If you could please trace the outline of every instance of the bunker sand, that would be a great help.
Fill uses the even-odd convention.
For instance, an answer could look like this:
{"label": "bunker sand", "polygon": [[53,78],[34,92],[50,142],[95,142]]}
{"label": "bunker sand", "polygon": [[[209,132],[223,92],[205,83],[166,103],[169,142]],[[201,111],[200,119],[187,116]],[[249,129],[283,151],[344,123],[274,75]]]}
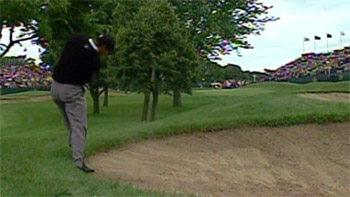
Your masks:
{"label": "bunker sand", "polygon": [[298,95],[304,98],[314,99],[326,101],[341,102],[349,102],[350,104],[350,93],[303,93],[305,94],[300,94]]}
{"label": "bunker sand", "polygon": [[123,183],[131,184],[138,188],[160,191],[173,192],[188,194],[198,194],[206,196],[303,196],[348,196],[350,192],[350,122],[344,123],[332,123],[324,125],[309,124],[286,127],[266,127],[256,128],[252,127],[236,128],[216,132],[187,134],[163,139],[153,139],[134,144],[128,145],[122,148],[93,156],[88,159],[87,163],[98,171],[94,174],[99,178],[115,179]]}

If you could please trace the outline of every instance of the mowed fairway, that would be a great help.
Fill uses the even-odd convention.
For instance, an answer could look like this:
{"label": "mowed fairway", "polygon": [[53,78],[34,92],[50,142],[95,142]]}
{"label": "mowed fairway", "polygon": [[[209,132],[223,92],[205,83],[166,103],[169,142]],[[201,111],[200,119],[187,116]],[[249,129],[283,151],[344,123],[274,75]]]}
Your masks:
{"label": "mowed fairway", "polygon": [[[309,123],[343,122],[349,121],[350,113],[350,102],[332,102],[299,97],[298,93],[311,92],[350,92],[350,82],[339,82],[337,83],[314,83],[303,85],[284,83],[265,83],[248,86],[240,89],[220,90],[195,90],[192,96],[183,95],[184,108],[171,108],[172,98],[168,96],[160,96],[160,104],[158,112],[158,120],[154,122],[140,122],[143,99],[142,95],[134,94],[111,96],[109,108],[101,107],[103,113],[99,115],[91,115],[92,106],[90,97],[87,93],[89,112],[88,118],[89,128],[85,155],[90,156],[100,152],[149,138],[162,137],[198,131],[215,131],[222,128],[247,126],[276,126]],[[69,154],[67,132],[64,127],[59,113],[52,101],[36,102],[1,103],[1,196],[28,195],[26,196],[51,195],[98,196],[153,196],[158,195],[164,197],[165,193],[136,189],[130,185],[124,185],[119,180],[102,179],[93,175],[84,174],[73,167]],[[174,195],[168,191],[167,195]]]}

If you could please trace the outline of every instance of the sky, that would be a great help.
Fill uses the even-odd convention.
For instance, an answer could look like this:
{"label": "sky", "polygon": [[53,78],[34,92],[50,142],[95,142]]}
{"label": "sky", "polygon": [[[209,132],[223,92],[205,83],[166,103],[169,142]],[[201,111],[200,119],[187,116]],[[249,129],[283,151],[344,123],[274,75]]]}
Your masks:
{"label": "sky", "polygon": [[[265,5],[274,6],[269,12],[269,16],[279,17],[280,20],[268,23],[260,36],[248,36],[248,40],[254,47],[254,49],[239,49],[242,57],[238,57],[234,51],[231,55],[222,56],[222,61],[218,62],[222,67],[229,63],[239,65],[243,70],[258,71],[262,72],[265,68],[270,69],[275,69],[299,57],[303,52],[303,40],[305,37],[311,40],[305,43],[305,52],[314,52],[314,35],[321,36],[321,40],[316,42],[316,52],[327,52],[327,44],[326,33],[332,34],[332,39],[328,39],[330,51],[336,49],[340,49],[340,31],[344,32],[346,36],[342,36],[342,46],[350,46],[350,0],[261,0]],[[38,46],[32,44],[28,41],[22,44],[28,50],[24,53],[24,48],[17,45],[8,54],[8,56],[22,55],[26,54],[28,57],[39,58]],[[8,42],[8,33],[4,32],[1,43]]]}
{"label": "sky", "polygon": [[234,53],[222,57],[222,61],[217,63],[223,66],[229,63],[240,65],[243,70],[258,71],[263,71],[265,68],[270,69],[275,69],[299,57],[303,52],[303,41],[304,37],[309,38],[310,42],[305,42],[305,52],[314,52],[314,35],[321,36],[321,40],[316,42],[316,52],[327,52],[327,44],[326,33],[332,34],[332,39],[328,39],[329,43],[329,50],[340,49],[340,31],[344,32],[346,36],[342,36],[342,46],[350,46],[350,0],[261,0],[265,5],[274,6],[269,12],[268,16],[280,17],[280,20],[268,23],[260,36],[249,36],[248,40],[254,47],[254,49],[244,50],[246,49],[240,49],[242,57],[239,57]]}
{"label": "sky", "polygon": [[[22,46],[21,46],[17,44],[13,46],[10,50],[5,56],[13,56],[26,55],[28,59],[29,58],[33,58],[36,59],[36,63],[40,63],[40,60],[39,55],[40,57],[39,48],[42,53],[45,50],[41,47],[40,46],[31,44],[31,40],[27,40],[29,41],[25,41],[21,42]],[[4,43],[8,44],[9,42],[9,32],[8,28],[4,29],[3,30],[3,35],[0,41],[0,43]],[[14,40],[17,40],[19,38],[15,38],[15,37],[20,35],[20,33],[19,28],[15,28],[14,38]]]}

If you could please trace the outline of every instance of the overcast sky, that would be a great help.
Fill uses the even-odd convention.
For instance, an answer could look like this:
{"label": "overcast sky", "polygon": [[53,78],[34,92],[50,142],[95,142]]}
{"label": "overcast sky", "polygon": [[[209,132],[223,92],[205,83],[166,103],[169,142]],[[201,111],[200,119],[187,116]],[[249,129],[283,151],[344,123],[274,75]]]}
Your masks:
{"label": "overcast sky", "polygon": [[240,65],[243,70],[259,71],[263,71],[264,68],[275,69],[290,61],[296,59],[303,51],[303,38],[306,37],[310,39],[310,42],[305,42],[306,52],[314,52],[314,36],[317,35],[321,37],[321,40],[316,42],[316,52],[327,52],[327,43],[326,34],[328,33],[333,36],[329,41],[329,50],[340,48],[340,31],[342,31],[347,35],[342,37],[342,41],[343,45],[350,46],[350,0],[262,0],[265,4],[275,6],[270,11],[269,15],[273,16],[280,17],[280,20],[273,22],[267,24],[264,32],[259,36],[251,36],[247,39],[255,48],[251,50],[240,50],[242,57],[238,57],[235,53],[223,57],[223,61],[219,62],[222,65],[229,63]]}
{"label": "overcast sky", "polygon": [[[321,36],[321,40],[316,42],[316,52],[327,52],[326,33],[332,34],[333,38],[329,39],[329,50],[340,48],[340,31],[343,31],[346,35],[342,37],[343,46],[350,46],[350,0],[262,0],[265,5],[270,5],[274,6],[269,13],[270,16],[280,17],[280,20],[273,22],[267,24],[264,32],[259,36],[252,36],[248,37],[248,41],[254,46],[254,49],[246,50],[240,49],[242,57],[238,57],[235,52],[230,55],[224,56],[220,64],[225,65],[229,63],[240,65],[243,70],[258,71],[262,71],[266,68],[271,69],[275,69],[290,61],[294,60],[303,53],[303,38],[306,37],[311,40],[305,43],[306,52],[314,52],[314,35]],[[38,47],[30,44],[30,40],[23,45],[28,49],[25,53],[23,47],[16,46],[7,55],[20,55],[27,54],[28,57],[38,58]],[[4,33],[1,43],[5,42],[8,38],[8,34]]]}
{"label": "overcast sky", "polygon": [[[43,48],[37,45],[32,45],[30,40],[27,41],[21,42],[22,46],[21,46],[17,44],[13,46],[10,50],[5,56],[12,56],[27,55],[27,58],[31,57],[32,58],[36,59],[36,63],[38,63],[40,62],[39,57],[40,53],[39,52],[39,47],[41,52],[45,51],[44,50]],[[0,43],[4,43],[8,44],[9,40],[9,33],[8,28],[7,28],[2,31],[3,35],[0,41]],[[14,35],[17,36],[20,34],[19,28],[15,28],[15,32]],[[14,40],[17,40],[17,38],[14,38]]]}

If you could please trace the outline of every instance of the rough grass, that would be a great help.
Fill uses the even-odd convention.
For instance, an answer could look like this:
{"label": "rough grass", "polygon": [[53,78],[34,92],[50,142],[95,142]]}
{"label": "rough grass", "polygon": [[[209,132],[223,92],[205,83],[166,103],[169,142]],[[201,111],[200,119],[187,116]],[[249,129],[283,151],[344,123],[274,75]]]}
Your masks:
{"label": "rough grass", "polygon": [[[350,92],[350,82],[328,83],[324,82],[302,85],[283,83],[265,83],[248,86],[240,89],[218,90],[195,90],[192,96],[184,95],[183,99],[184,107],[178,108],[171,107],[172,100],[171,96],[161,96],[159,106],[157,122],[140,122],[143,99],[142,95],[134,94],[110,97],[110,107],[102,107],[102,115],[91,115],[92,107],[91,97],[87,94],[89,116],[88,114],[89,128],[85,154],[88,156],[100,151],[135,141],[153,137],[163,137],[188,132],[214,130],[229,127],[235,127],[245,125],[253,125],[260,126],[264,125],[273,126],[299,124],[313,122],[322,123],[347,121],[350,116],[350,105],[346,103],[320,101],[298,97],[297,93],[308,92]],[[0,196],[65,196],[69,195],[80,196],[127,196],[166,195],[155,191],[144,191],[112,181],[98,179],[93,176],[84,174],[74,168],[70,159],[67,141],[68,137],[57,108],[51,101],[36,103],[17,103],[0,105],[1,115],[1,191]]]}

